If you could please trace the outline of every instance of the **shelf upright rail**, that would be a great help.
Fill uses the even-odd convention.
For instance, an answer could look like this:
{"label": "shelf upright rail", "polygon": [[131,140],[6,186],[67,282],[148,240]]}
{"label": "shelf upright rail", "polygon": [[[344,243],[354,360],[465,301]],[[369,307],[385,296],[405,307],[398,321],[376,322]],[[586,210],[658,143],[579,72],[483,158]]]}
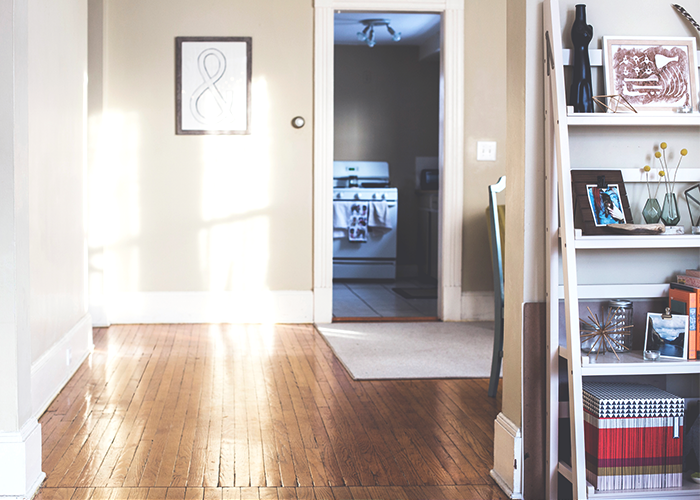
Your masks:
{"label": "shelf upright rail", "polygon": [[[545,251],[549,261],[546,267],[546,328],[548,335],[546,339],[547,363],[547,379],[549,383],[547,392],[546,413],[547,424],[546,441],[546,469],[547,473],[546,486],[546,499],[557,500],[558,484],[559,479],[558,466],[559,403],[558,394],[551,389],[559,386],[559,339],[550,333],[558,330],[558,304],[559,296],[558,269],[559,253],[557,189],[558,185],[554,147],[555,123],[550,112],[552,93],[551,82],[549,78],[554,67],[554,62],[551,56],[550,34],[545,30],[545,69],[544,73],[545,89],[545,160],[545,215]],[[545,2],[544,9],[545,26],[547,17],[551,15]]]}
{"label": "shelf upright rail", "polygon": [[[559,245],[563,266],[564,302],[566,333],[566,354],[569,401],[569,413],[571,444],[571,469],[558,460],[557,471],[571,482],[574,499],[587,500],[582,388],[581,354],[579,322],[575,235],[573,220],[573,208],[569,144],[563,63],[557,59],[563,52],[558,0],[546,0],[544,6],[545,87],[547,87],[546,118],[554,132],[552,167],[550,177],[556,179],[557,190],[552,189],[550,202],[552,207],[558,206],[558,222],[555,208],[549,213],[548,232],[553,238],[555,230],[559,237]],[[553,287],[557,273],[548,280],[549,328],[550,355],[559,345],[559,331],[558,323],[559,295],[558,286]],[[550,409],[558,397],[558,385],[553,385],[550,378],[549,389]],[[550,440],[558,439],[553,434],[552,422],[558,419],[558,411],[548,419],[550,428],[548,434]],[[550,359],[549,367],[552,372],[559,360]],[[549,238],[552,247],[551,252],[557,252],[555,242]],[[555,498],[556,490],[549,492],[550,498]],[[550,480],[550,490],[554,488],[555,480]]]}

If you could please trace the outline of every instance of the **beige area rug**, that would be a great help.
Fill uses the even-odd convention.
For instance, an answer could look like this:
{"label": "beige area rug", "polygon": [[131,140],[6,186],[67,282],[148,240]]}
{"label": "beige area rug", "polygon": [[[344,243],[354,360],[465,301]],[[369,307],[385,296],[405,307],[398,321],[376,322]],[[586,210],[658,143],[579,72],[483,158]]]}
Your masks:
{"label": "beige area rug", "polygon": [[432,323],[337,323],[316,325],[316,327],[354,379],[415,379],[438,378],[488,378],[490,374],[494,332],[493,322],[436,322]]}

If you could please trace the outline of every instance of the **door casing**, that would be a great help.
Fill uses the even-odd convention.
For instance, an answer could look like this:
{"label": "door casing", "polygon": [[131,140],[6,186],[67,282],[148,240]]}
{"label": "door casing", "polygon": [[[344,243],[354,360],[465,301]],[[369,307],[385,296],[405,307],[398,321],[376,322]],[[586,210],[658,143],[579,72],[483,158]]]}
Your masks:
{"label": "door casing", "polygon": [[439,209],[438,240],[438,317],[444,321],[461,321],[463,184],[464,142],[464,0],[314,0],[314,174],[313,253],[314,323],[328,323],[332,321],[333,297],[332,266],[333,253],[332,236],[332,210],[334,118],[334,56],[334,14],[335,10],[369,12],[429,12],[441,14],[440,87]]}

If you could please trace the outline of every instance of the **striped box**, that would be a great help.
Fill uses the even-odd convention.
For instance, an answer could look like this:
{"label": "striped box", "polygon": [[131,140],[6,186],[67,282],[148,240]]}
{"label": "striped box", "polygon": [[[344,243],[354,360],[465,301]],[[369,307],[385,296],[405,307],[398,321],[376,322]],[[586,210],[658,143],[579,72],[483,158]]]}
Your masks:
{"label": "striped box", "polygon": [[587,480],[599,491],[680,487],[682,483],[683,434],[684,399],[649,385],[620,383],[583,382],[584,428],[586,455]]}

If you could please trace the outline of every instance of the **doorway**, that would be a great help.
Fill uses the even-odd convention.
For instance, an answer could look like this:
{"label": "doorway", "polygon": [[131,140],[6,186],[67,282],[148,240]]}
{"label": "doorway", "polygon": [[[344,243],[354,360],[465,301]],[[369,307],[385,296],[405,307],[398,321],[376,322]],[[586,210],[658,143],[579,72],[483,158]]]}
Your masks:
{"label": "doorway", "polygon": [[451,321],[461,320],[461,293],[463,158],[463,117],[464,13],[463,0],[428,0],[418,5],[388,0],[317,0],[315,6],[315,105],[314,128],[314,322],[319,323],[332,322],[333,294],[332,200],[334,147],[334,100],[333,96],[334,66],[334,15],[337,8],[360,12],[428,12],[441,14],[440,87],[439,148],[438,158],[439,180],[439,206],[437,262],[437,315],[439,319]]}
{"label": "doorway", "polygon": [[[437,267],[439,191],[440,44],[440,14],[429,13],[362,12],[334,12],[334,175],[333,202],[334,214],[333,321],[363,320],[437,320]],[[347,207],[359,205],[368,210],[368,217],[359,221],[368,227],[354,228]],[[383,219],[374,218],[375,213],[392,215]],[[359,231],[362,238],[353,237]]]}

